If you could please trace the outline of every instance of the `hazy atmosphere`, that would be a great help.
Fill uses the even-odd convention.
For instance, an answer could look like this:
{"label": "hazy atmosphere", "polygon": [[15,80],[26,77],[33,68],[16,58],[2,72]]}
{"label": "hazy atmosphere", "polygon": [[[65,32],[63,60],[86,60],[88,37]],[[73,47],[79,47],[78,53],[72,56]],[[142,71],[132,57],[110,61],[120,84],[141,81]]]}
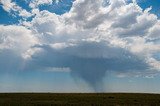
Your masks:
{"label": "hazy atmosphere", "polygon": [[0,92],[125,92],[160,93],[160,12],[160,0],[0,0]]}

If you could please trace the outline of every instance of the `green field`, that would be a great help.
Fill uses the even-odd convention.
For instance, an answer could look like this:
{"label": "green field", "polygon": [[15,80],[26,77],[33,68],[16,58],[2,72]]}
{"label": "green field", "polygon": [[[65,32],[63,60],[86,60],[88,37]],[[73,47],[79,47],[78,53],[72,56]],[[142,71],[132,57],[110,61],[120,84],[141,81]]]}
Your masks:
{"label": "green field", "polygon": [[55,93],[1,93],[0,96],[0,106],[109,106],[144,106],[160,106],[160,95],[156,94],[149,94],[123,93],[59,93],[61,94]]}

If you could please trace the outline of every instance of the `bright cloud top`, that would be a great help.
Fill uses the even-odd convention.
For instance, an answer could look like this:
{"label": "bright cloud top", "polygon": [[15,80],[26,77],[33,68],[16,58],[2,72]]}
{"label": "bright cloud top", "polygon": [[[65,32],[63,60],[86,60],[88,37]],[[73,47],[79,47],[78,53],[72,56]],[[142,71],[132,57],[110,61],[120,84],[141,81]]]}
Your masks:
{"label": "bright cloud top", "polygon": [[[9,0],[1,0],[2,6],[7,12],[13,11],[19,13],[17,15],[28,17],[35,16],[31,21],[22,20],[18,25],[0,25],[0,70],[7,71],[46,71],[53,71],[57,68],[59,71],[70,72],[74,78],[75,77],[82,78],[97,91],[102,91],[103,89],[102,85],[105,74],[108,71],[114,71],[117,75],[130,76],[153,76],[158,74],[160,70],[160,60],[159,56],[160,50],[160,21],[155,14],[150,13],[151,8],[146,9],[143,11],[135,1],[128,3],[123,0],[78,0],[74,1],[70,11],[61,15],[57,15],[46,10],[40,11],[38,8],[39,5],[48,4],[52,4],[53,0],[35,0],[28,5],[33,9],[29,12]],[[17,62],[8,62],[8,59],[13,59]]]}

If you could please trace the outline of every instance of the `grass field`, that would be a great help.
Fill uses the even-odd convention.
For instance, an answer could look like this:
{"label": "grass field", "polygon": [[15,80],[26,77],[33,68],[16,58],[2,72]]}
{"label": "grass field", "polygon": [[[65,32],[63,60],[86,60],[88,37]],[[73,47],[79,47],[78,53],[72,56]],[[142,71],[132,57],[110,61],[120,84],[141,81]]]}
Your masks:
{"label": "grass field", "polygon": [[160,95],[156,94],[139,94],[133,93],[135,94],[127,93],[59,93],[61,94],[55,93],[1,93],[0,96],[0,106],[109,106],[107,105],[112,106],[160,106]]}

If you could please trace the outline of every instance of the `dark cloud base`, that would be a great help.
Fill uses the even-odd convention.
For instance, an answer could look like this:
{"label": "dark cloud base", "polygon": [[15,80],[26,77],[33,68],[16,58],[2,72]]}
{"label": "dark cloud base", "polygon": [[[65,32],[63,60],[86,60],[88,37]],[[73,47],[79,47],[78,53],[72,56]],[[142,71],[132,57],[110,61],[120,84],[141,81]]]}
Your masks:
{"label": "dark cloud base", "polygon": [[[124,54],[119,53],[119,57],[106,57],[108,58],[102,57],[94,57],[96,58],[90,57],[82,57],[73,55],[68,53],[64,53],[64,52],[60,50],[56,50],[49,46],[45,45],[43,46],[39,46],[43,51],[33,55],[31,60],[26,68],[26,70],[45,70],[45,68],[50,67],[68,67],[71,69],[71,73],[73,77],[77,77],[82,79],[88,83],[96,92],[100,92],[103,91],[103,78],[105,77],[106,71],[115,71],[120,73],[124,73],[129,71],[137,71],[137,72],[146,70],[148,69],[148,65],[142,60],[130,53],[125,51],[125,54]],[[88,47],[84,43],[80,45],[75,47],[66,48],[66,52],[67,50],[71,50],[71,54],[73,49],[80,52],[80,47],[84,47],[84,46]],[[97,43],[91,43],[93,44],[88,43],[88,45],[97,46],[98,48],[99,44]],[[118,49],[117,54],[119,50],[119,48],[113,48],[111,49]],[[108,50],[108,48],[105,49]]]}

